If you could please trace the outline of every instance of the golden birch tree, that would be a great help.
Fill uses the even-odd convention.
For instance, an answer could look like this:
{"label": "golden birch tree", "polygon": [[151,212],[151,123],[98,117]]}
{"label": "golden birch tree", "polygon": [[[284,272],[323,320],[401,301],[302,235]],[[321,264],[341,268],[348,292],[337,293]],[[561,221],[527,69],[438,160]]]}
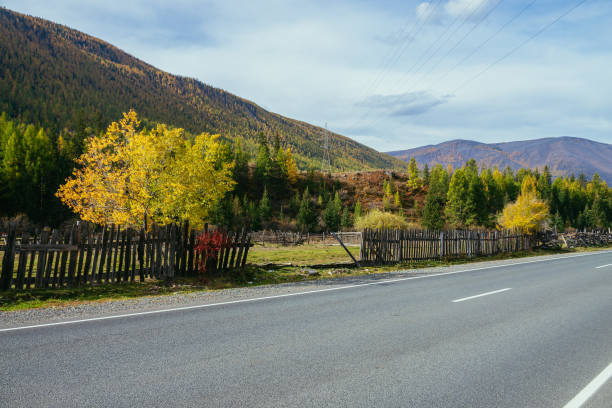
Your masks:
{"label": "golden birch tree", "polygon": [[85,153],[79,157],[72,176],[61,186],[56,194],[60,199],[84,220],[100,224],[115,224],[138,227],[148,224],[148,220],[162,223],[171,221],[188,220],[196,226],[205,221],[212,206],[234,187],[231,177],[231,164],[218,165],[217,160],[219,145],[217,137],[204,134],[197,136],[194,142],[185,140],[182,129],[171,129],[162,124],[149,131],[138,130],[139,121],[135,112],[130,110],[119,122],[112,123],[104,134],[89,139]]}

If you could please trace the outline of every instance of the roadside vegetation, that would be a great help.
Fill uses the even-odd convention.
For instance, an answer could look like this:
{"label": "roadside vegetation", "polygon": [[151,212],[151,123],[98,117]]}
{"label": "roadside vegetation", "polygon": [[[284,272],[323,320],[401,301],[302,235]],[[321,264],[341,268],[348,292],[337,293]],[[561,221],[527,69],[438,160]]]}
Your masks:
{"label": "roadside vegetation", "polygon": [[[210,277],[205,284],[198,278],[186,278],[162,280],[148,280],[144,282],[86,286],[70,288],[33,289],[24,291],[8,291],[0,292],[0,311],[7,312],[33,308],[74,306],[84,303],[134,299],[149,296],[160,296],[194,292],[202,292],[241,287],[311,281],[396,272],[406,270],[416,270],[425,268],[438,267],[516,258],[610,249],[604,248],[550,249],[499,255],[486,257],[405,262],[393,265],[356,267],[351,263],[341,266],[315,268],[297,265],[295,261],[290,265],[281,265],[286,261],[296,259],[304,259],[312,255],[312,248],[306,249],[298,247],[290,251],[273,254],[275,249],[266,250],[270,255],[258,254],[253,258],[265,263],[274,256],[276,265],[259,265],[249,264],[242,270],[238,270],[223,276]],[[336,253],[337,246],[329,251]],[[291,253],[291,257],[286,257],[287,253]],[[341,257],[337,253],[339,262]],[[344,260],[348,258],[345,253]]]}

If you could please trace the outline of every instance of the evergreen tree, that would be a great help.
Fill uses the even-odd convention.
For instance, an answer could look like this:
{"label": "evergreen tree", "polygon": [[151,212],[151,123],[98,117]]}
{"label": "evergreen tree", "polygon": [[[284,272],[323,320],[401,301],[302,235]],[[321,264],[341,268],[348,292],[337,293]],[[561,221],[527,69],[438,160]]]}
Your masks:
{"label": "evergreen tree", "polygon": [[353,220],[350,213],[349,209],[346,207],[344,207],[342,212],[341,225],[344,228],[348,228],[352,227],[353,223]]}
{"label": "evergreen tree", "polygon": [[341,220],[341,211],[342,207],[338,192],[336,192],[334,199],[329,201],[322,215],[324,225],[328,231],[336,231],[339,229]]}
{"label": "evergreen tree", "polygon": [[455,171],[451,179],[447,196],[447,202],[445,210],[446,217],[449,223],[455,227],[461,228],[466,226],[468,221],[470,218],[470,214],[468,206],[470,182],[464,169],[460,168]]}
{"label": "evergreen tree", "polygon": [[258,210],[259,219],[260,219],[265,228],[269,222],[271,218],[271,211],[272,211],[269,198],[268,197],[267,189],[265,188],[261,199],[259,203]]}
{"label": "evergreen tree", "polygon": [[489,215],[493,216],[503,209],[504,205],[504,195],[502,187],[496,180],[491,170],[490,169],[486,169],[481,172],[481,179],[485,190],[487,206],[487,211]]}
{"label": "evergreen tree", "polygon": [[423,181],[425,186],[429,186],[430,182],[430,172],[429,167],[427,163],[425,163],[423,170]]}
{"label": "evergreen tree", "polygon": [[356,201],[354,208],[353,215],[353,220],[354,222],[362,216],[362,206],[360,201]]}
{"label": "evergreen tree", "polygon": [[545,165],[543,172],[539,177],[537,182],[537,186],[538,194],[541,198],[549,202],[551,198],[551,190],[552,178],[549,167]]}
{"label": "evergreen tree", "polygon": [[258,153],[256,158],[254,174],[255,178],[255,183],[259,190],[259,192],[263,191],[263,188],[268,184],[272,161],[270,157],[270,153],[267,139],[262,131],[258,135]]}
{"label": "evergreen tree", "polygon": [[441,230],[444,226],[445,222],[444,217],[444,210],[445,198],[438,194],[432,194],[428,193],[423,213],[422,223],[424,227],[430,230]]}
{"label": "evergreen tree", "polygon": [[445,222],[444,211],[449,184],[448,174],[444,168],[440,165],[436,165],[432,170],[429,178],[430,182],[423,213],[422,223],[427,229],[436,230],[441,230],[444,226]]}
{"label": "evergreen tree", "polygon": [[506,202],[510,202],[515,201],[519,193],[520,185],[515,179],[512,169],[508,165],[503,173],[504,192],[505,194]]}
{"label": "evergreen tree", "polygon": [[245,194],[249,189],[250,182],[249,169],[249,154],[243,150],[242,142],[242,138],[237,138],[235,143],[234,154],[234,160],[233,177],[236,182],[235,192],[238,194]]}
{"label": "evergreen tree", "polygon": [[317,215],[308,189],[307,187],[304,191],[297,216],[297,226],[299,230],[303,232],[308,231],[314,229],[317,223]]}

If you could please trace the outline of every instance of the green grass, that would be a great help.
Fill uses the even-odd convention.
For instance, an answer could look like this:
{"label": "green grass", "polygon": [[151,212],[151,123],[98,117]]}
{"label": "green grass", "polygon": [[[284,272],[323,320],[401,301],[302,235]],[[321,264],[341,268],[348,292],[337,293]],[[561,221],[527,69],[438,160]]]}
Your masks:
{"label": "green grass", "polygon": [[[298,246],[287,247],[279,246],[254,246],[249,250],[248,259],[249,263],[261,265],[270,264],[297,265],[302,266],[321,264],[352,263],[351,259],[344,249],[339,245],[330,246],[322,245],[302,245]],[[359,246],[347,246],[349,250],[357,260],[358,259],[360,250]]]}

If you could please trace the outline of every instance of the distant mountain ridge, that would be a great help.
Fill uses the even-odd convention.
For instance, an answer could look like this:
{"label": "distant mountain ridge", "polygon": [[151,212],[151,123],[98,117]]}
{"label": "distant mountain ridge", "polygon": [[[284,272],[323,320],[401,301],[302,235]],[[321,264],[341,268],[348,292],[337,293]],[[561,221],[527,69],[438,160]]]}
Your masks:
{"label": "distant mountain ridge", "polygon": [[[85,134],[84,128],[91,127],[90,133],[102,130],[112,121],[118,120],[123,112],[133,108],[149,123],[160,122],[185,129],[193,133],[203,132],[218,133],[230,140],[241,135],[247,140],[247,148],[253,150],[257,133],[262,131],[270,137],[278,132],[283,143],[291,146],[299,166],[303,169],[311,166],[320,167],[325,155],[322,141],[323,129],[304,122],[284,117],[266,110],[252,102],[194,79],[173,75],[160,70],[99,39],[50,21],[25,15],[0,7],[0,111],[24,122],[38,124],[56,132],[65,129]],[[403,162],[343,136],[329,132],[329,152],[333,168],[348,170],[406,167]]]}
{"label": "distant mountain ridge", "polygon": [[468,140],[454,140],[434,145],[430,145],[412,149],[389,152],[387,153],[408,162],[413,156],[421,166],[426,163],[430,166],[435,164],[450,165],[456,168],[461,166],[472,157],[480,164],[489,167],[496,166],[502,169],[508,166],[515,170],[522,167],[527,168],[542,168],[547,165],[555,176],[559,176],[583,173],[590,177],[596,172],[610,184],[612,180],[612,145],[582,138],[563,136],[565,137],[545,138],[522,141],[489,144]]}

